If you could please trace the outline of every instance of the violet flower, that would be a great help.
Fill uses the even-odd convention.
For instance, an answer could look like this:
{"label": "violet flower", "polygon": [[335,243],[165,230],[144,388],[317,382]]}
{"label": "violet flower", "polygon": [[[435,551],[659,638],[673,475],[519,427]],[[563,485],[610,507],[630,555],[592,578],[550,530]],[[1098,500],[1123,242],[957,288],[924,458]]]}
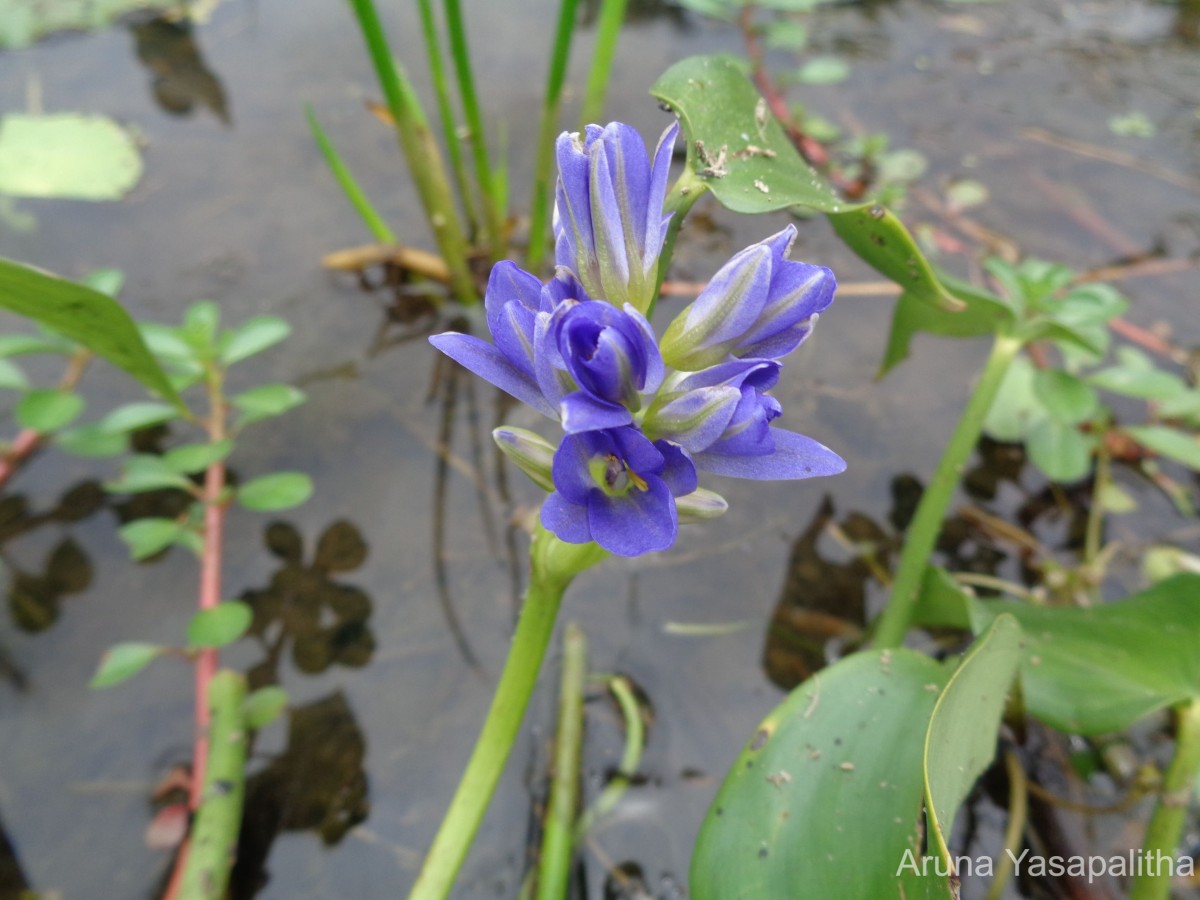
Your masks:
{"label": "violet flower", "polygon": [[671,547],[679,529],[675,498],[690,494],[698,488],[695,468],[678,447],[665,441],[651,442],[638,429],[631,426],[566,435],[552,462],[552,475],[555,491],[545,499],[540,513],[543,526],[568,543],[594,542],[618,556],[634,556]]}
{"label": "violet flower", "polygon": [[679,370],[695,371],[734,358],[762,358],[779,359],[796,349],[811,332],[819,314],[832,303],[837,282],[829,269],[785,259],[796,236],[795,225],[788,225],[783,231],[738,253],[718,271],[703,292],[670,323],[660,344],[665,362]]}
{"label": "violet flower", "polygon": [[658,263],[670,215],[663,212],[670,163],[679,124],[674,123],[662,134],[651,163],[639,132],[626,124],[612,123],[603,128],[589,124],[583,133],[565,133],[558,138],[556,149],[560,175],[557,190],[554,220],[557,264],[572,267],[589,293],[619,306],[628,303],[644,313],[650,308],[657,285]]}

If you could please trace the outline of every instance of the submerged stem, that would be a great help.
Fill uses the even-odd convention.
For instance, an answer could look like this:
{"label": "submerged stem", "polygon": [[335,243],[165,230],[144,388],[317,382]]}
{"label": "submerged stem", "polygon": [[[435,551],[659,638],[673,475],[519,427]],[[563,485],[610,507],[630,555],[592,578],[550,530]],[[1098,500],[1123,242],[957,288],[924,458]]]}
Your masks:
{"label": "submerged stem", "polygon": [[924,572],[935,547],[947,506],[960,479],[962,471],[979,438],[984,421],[1010,364],[1022,346],[1021,340],[1001,333],[996,338],[978,383],[964,410],[931,480],[921,499],[906,538],[888,602],[875,623],[873,643],[876,647],[888,648],[900,646],[911,622]]}
{"label": "submerged stem", "polygon": [[573,545],[561,541],[538,525],[531,548],[532,571],[514,636],[487,716],[466,769],[409,896],[410,900],[438,900],[447,897],[486,811],[517,736],[553,631],[563,593],[576,575],[602,559],[607,554],[595,544]]}
{"label": "submerged stem", "polygon": [[[1166,900],[1171,893],[1171,877],[1197,774],[1200,770],[1200,698],[1194,698],[1176,707],[1177,727],[1175,752],[1165,774],[1159,797],[1148,824],[1142,846],[1142,855],[1148,865],[1141,867],[1131,886],[1130,900]],[[1167,857],[1172,861],[1170,865],[1165,864]]]}

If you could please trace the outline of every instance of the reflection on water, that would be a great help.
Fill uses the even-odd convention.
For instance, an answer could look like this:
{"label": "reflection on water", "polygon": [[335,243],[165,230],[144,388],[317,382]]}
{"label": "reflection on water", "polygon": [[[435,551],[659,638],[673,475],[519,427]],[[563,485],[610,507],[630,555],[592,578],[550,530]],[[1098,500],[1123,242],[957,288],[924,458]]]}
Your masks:
{"label": "reflection on water", "polygon": [[219,79],[207,66],[195,37],[192,24],[186,19],[171,20],[156,18],[145,22],[131,25],[130,31],[134,38],[136,59],[151,73],[151,91],[156,102],[161,109],[173,115],[184,116],[191,115],[197,106],[210,110],[224,125],[232,124],[225,92]]}

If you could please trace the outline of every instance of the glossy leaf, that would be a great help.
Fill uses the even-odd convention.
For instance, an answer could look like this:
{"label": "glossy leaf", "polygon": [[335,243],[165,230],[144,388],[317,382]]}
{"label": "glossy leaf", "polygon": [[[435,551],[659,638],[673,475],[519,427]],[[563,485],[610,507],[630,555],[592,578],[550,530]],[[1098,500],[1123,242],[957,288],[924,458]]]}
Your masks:
{"label": "glossy leaf", "polygon": [[145,518],[135,520],[122,526],[119,530],[119,536],[130,549],[131,557],[136,560],[149,558],[181,540],[185,526],[176,520],[163,518]]}
{"label": "glossy leaf", "polygon": [[214,463],[226,458],[233,449],[233,441],[226,439],[218,442],[190,444],[174,448],[163,455],[162,461],[166,468],[184,475],[200,472]]}
{"label": "glossy leaf", "polygon": [[979,633],[1001,613],[1009,613],[1017,619],[1024,633],[1021,678],[1024,705],[1029,713],[1063,731],[1093,736],[1125,729],[1146,714],[1200,695],[1200,616],[1196,612],[1196,599],[1200,594],[1200,575],[1186,574],[1170,578],[1141,593],[1116,602],[1085,608],[1040,606],[1003,601],[974,601],[971,605],[973,628]]}
{"label": "glossy leaf", "polygon": [[137,674],[167,649],[157,644],[128,642],[114,645],[105,652],[90,683],[91,688],[102,688],[117,684]]}
{"label": "glossy leaf", "polygon": [[937,699],[925,738],[924,761],[926,807],[930,834],[947,867],[952,866],[952,854],[948,846],[948,837],[958,808],[995,755],[996,741],[1008,690],[1017,672],[1021,657],[1020,642],[1021,628],[1011,616],[1001,615],[994,620],[968,651]]}
{"label": "glossy leaf", "polygon": [[303,503],[311,496],[313,489],[311,479],[303,473],[288,472],[271,474],[254,479],[241,486],[237,493],[238,502],[247,509],[258,511],[278,511],[292,508]]}
{"label": "glossy leaf", "polygon": [[13,262],[0,259],[0,307],[34,320],[90,350],[130,374],[144,385],[181,409],[186,408],[160,366],[148,350],[131,318],[116,301],[102,293]]}
{"label": "glossy leaf", "polygon": [[15,410],[15,418],[22,427],[45,433],[54,432],[69,424],[83,412],[86,404],[83,397],[75,393],[52,389],[36,389],[28,392],[22,397]]}
{"label": "glossy leaf", "polygon": [[[920,858],[921,844],[919,817],[923,791],[922,762],[925,728],[949,671],[930,658],[906,649],[857,653],[843,659],[801,684],[763,721],[730,770],[703,823],[693,856],[690,883],[694,900],[726,900],[730,898],[840,897],[899,897],[897,871],[908,850]],[[904,897],[950,896],[949,885],[905,875]]]}
{"label": "glossy leaf", "polygon": [[1092,439],[1080,432],[1076,426],[1064,424],[1058,420],[1046,417],[1042,419],[1031,427],[1026,438],[1026,450],[1029,460],[1051,480],[1066,483],[1077,481],[1085,477],[1090,472]]}
{"label": "glossy leaf", "polygon": [[800,205],[827,214],[839,237],[870,265],[905,288],[918,301],[949,309],[959,309],[963,305],[941,285],[913,239],[897,218],[880,205],[845,202],[839,198],[821,176],[801,158],[777,121],[765,112],[760,95],[743,72],[743,65],[729,55],[693,56],[670,67],[651,88],[651,93],[677,113],[686,139],[688,163],[722,204],[735,212],[761,213]]}
{"label": "glossy leaf", "polygon": [[260,316],[247,321],[232,331],[224,343],[220,354],[221,362],[228,366],[261,352],[285,339],[290,334],[290,326],[282,319],[272,316]]}
{"label": "glossy leaf", "polygon": [[1122,430],[1143,446],[1163,456],[1176,461],[1194,470],[1200,471],[1200,442],[1195,435],[1184,432],[1177,429],[1163,426],[1140,426],[1126,428]]}
{"label": "glossy leaf", "polygon": [[1087,420],[1094,416],[1099,407],[1099,402],[1095,391],[1087,384],[1070,373],[1056,369],[1046,369],[1037,371],[1033,381],[1033,391],[1048,413],[1061,423],[1070,425],[1077,424]]}
{"label": "glossy leaf", "polygon": [[187,632],[189,648],[217,648],[226,646],[239,640],[247,631],[253,619],[253,612],[248,604],[238,601],[226,601],[208,609],[201,610],[194,615],[188,625]]}
{"label": "glossy leaf", "polygon": [[286,709],[289,699],[286,690],[277,686],[269,686],[257,689],[247,696],[243,702],[243,714],[247,727],[254,729],[260,729],[271,723]]}

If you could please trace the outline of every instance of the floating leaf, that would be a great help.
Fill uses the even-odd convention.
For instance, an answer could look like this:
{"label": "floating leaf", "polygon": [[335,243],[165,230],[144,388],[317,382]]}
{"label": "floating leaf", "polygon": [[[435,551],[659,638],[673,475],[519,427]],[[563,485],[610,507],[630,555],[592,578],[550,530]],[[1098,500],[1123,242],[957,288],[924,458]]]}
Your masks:
{"label": "floating leaf", "polygon": [[230,334],[221,351],[220,356],[222,363],[227,366],[245,359],[273,346],[286,338],[290,332],[290,326],[282,319],[271,316],[260,316],[245,322]]}
{"label": "floating leaf", "polygon": [[159,365],[147,348],[131,318],[116,301],[102,293],[13,262],[0,259],[0,307],[34,320],[90,350],[120,368],[182,410],[186,408]]}
{"label": "floating leaf", "polygon": [[226,458],[233,448],[233,440],[226,439],[218,442],[190,444],[174,448],[163,455],[162,462],[169,469],[184,475],[195,473],[206,469],[214,463]]}
{"label": "floating leaf", "polygon": [[0,193],[21,197],[87,200],[113,200],[121,198],[137,184],[142,172],[142,161],[133,137],[114,121],[102,116],[71,113],[34,115],[11,113],[0,119]]}
{"label": "floating leaf", "polygon": [[247,631],[253,619],[253,612],[248,604],[238,601],[227,601],[210,608],[201,610],[194,615],[188,625],[187,632],[189,648],[217,648],[226,646],[239,640]]}
{"label": "floating leaf", "polygon": [[1016,675],[1021,656],[1020,644],[1021,630],[1014,617],[1002,615],[996,618],[970,648],[941,693],[934,708],[925,739],[924,756],[925,793],[929,830],[947,867],[953,869],[953,858],[947,839],[958,809],[979,776],[994,758],[997,736],[1009,686]]}
{"label": "floating leaf", "polygon": [[143,669],[167,649],[157,644],[129,642],[114,645],[105,652],[90,683],[91,688],[101,688],[114,685],[131,677]]}
{"label": "floating leaf", "polygon": [[0,48],[14,48],[23,47],[46,35],[62,30],[90,30],[104,27],[131,11],[142,9],[183,9],[185,5],[177,0],[85,0],[40,0],[33,2],[26,0],[0,0]]}
{"label": "floating leaf", "polygon": [[45,433],[56,431],[66,426],[83,412],[86,404],[83,397],[72,392],[50,389],[34,389],[23,395],[15,410],[15,417],[22,427]]}
{"label": "floating leaf", "polygon": [[1200,594],[1200,575],[1186,574],[1172,577],[1143,592],[1120,601],[1087,608],[1038,606],[1004,601],[972,601],[971,612],[974,630],[980,632],[1001,613],[1011,613],[1019,622],[1024,634],[1021,676],[1023,699],[1027,711],[1054,727],[1067,732],[1090,735],[1121,731],[1151,712],[1200,695],[1200,617],[1196,612],[1196,599]]}
{"label": "floating leaf", "polygon": [[285,709],[289,699],[287,693],[283,688],[276,686],[268,686],[256,690],[247,696],[243,702],[243,714],[247,727],[258,730],[273,722]]}
{"label": "floating leaf", "polygon": [[827,214],[839,237],[870,265],[905,288],[918,301],[949,309],[960,309],[963,304],[943,288],[906,228],[884,206],[841,201],[826,182],[800,157],[774,117],[755,114],[762,108],[761,98],[735,58],[725,55],[691,57],[673,65],[653,86],[650,92],[677,112],[687,141],[688,165],[699,174],[707,167],[699,158],[698,145],[702,145],[711,161],[725,155],[723,166],[704,180],[720,203],[735,212],[762,213],[801,205]]}
{"label": "floating leaf", "polygon": [[[725,900],[729,898],[952,896],[944,879],[924,878],[897,870],[908,853],[920,858],[921,840],[918,818],[923,793],[922,762],[925,728],[949,671],[928,657],[906,649],[849,655],[801,684],[762,723],[729,772],[702,825],[693,856],[690,879],[694,900]],[[905,888],[898,894],[898,874],[905,875]]]}
{"label": "floating leaf", "polygon": [[302,473],[289,472],[271,474],[254,479],[241,486],[237,492],[238,502],[247,509],[258,511],[277,511],[292,508],[303,503],[311,496],[313,489],[310,477]]}

